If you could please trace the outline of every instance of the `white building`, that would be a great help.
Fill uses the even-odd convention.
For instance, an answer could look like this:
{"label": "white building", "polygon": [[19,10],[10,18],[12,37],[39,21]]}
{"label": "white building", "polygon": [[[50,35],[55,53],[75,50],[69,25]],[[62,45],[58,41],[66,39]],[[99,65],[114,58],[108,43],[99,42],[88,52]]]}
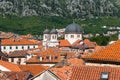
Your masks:
{"label": "white building", "polygon": [[78,40],[82,40],[82,28],[77,24],[73,23],[73,24],[68,25],[65,30],[65,40],[68,40],[70,44],[72,44],[76,41]]}
{"label": "white building", "polygon": [[[73,23],[73,24],[68,25],[65,30],[65,36],[64,36],[66,41],[67,39],[71,45],[72,44],[76,41],[78,40],[82,40],[82,28],[77,24]],[[52,29],[50,32],[47,28],[43,33],[43,47],[46,47],[44,48],[49,47],[54,47],[59,46],[58,36],[57,32],[58,33],[56,29]]]}
{"label": "white building", "polygon": [[38,44],[34,41],[25,39],[4,39],[3,41],[2,39],[2,44],[1,48],[2,52],[7,52],[8,53],[12,51],[19,50],[25,50],[33,48],[38,48]]}
{"label": "white building", "polygon": [[58,38],[57,31],[56,29],[52,29],[50,32],[47,28],[43,33],[43,47],[55,47],[59,45],[58,39],[56,38]]}

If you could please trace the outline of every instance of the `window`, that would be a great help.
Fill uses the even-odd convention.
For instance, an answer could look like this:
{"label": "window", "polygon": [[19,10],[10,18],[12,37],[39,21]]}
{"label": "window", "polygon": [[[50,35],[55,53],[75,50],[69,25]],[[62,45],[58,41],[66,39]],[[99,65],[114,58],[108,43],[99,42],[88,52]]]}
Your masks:
{"label": "window", "polygon": [[28,50],[30,47],[31,46],[28,46]]}
{"label": "window", "polygon": [[35,48],[35,46],[32,47]]}
{"label": "window", "polygon": [[101,80],[108,80],[109,74],[108,72],[102,72],[101,76]]}
{"label": "window", "polygon": [[14,62],[14,58],[11,58],[11,62]]}
{"label": "window", "polygon": [[54,59],[58,59],[58,56],[55,56]]}
{"label": "window", "polygon": [[16,49],[18,49],[18,46],[16,46]]}
{"label": "window", "polygon": [[22,46],[22,49],[24,49],[24,46]]}
{"label": "window", "polygon": [[12,49],[11,45],[10,48],[11,49]]}
{"label": "window", "polygon": [[77,38],[80,38],[80,35],[77,35]]}
{"label": "window", "polygon": [[5,45],[4,48],[5,49],[6,49]]}
{"label": "window", "polygon": [[74,38],[74,35],[71,35],[71,38]]}
{"label": "window", "polygon": [[46,56],[46,59],[49,60],[49,56]]}
{"label": "window", "polygon": [[54,36],[54,39],[56,39],[56,36]]}
{"label": "window", "polygon": [[54,36],[52,36],[52,39],[54,39]]}

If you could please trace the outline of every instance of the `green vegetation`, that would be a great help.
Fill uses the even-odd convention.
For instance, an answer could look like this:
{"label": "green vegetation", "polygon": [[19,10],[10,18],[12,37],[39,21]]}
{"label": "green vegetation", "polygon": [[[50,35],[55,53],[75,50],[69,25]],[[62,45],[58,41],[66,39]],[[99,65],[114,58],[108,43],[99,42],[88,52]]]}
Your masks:
{"label": "green vegetation", "polygon": [[[61,29],[59,28],[64,28],[69,24],[73,23],[73,19],[67,18],[58,17],[52,16],[53,17],[47,16],[38,16],[24,17],[10,16],[6,16],[4,19],[1,15],[0,18],[0,31],[11,32],[19,34],[27,34],[29,33],[35,35],[41,35],[46,28],[51,29],[55,27],[56,28]],[[90,33],[95,34],[97,33],[102,34],[108,31],[108,28],[100,28],[105,25],[110,27],[112,26],[116,26],[114,27],[120,26],[120,18],[111,17],[107,18],[109,17],[103,17],[105,18],[83,19],[78,19],[74,20],[75,23],[80,24],[84,31],[84,34],[86,34]],[[104,45],[108,44],[108,42],[113,40],[117,40],[117,35],[112,35],[114,36],[107,37],[101,36],[93,37],[89,40],[97,42],[100,45]]]}
{"label": "green vegetation", "polygon": [[98,45],[100,45],[104,46],[108,44],[108,42],[112,41],[116,41],[118,39],[117,36],[118,35],[114,35],[110,36],[101,36],[91,37],[90,39],[91,41],[95,41]]}
{"label": "green vegetation", "polygon": [[[51,29],[55,27],[56,28],[61,29],[59,28],[64,28],[69,24],[73,23],[73,19],[67,18],[57,17],[53,16],[49,17],[51,16],[38,16],[24,17],[8,16],[7,15],[4,19],[1,15],[0,17],[0,31],[11,32],[19,34],[26,34],[31,33],[29,34],[37,35],[42,34],[43,30],[47,29],[45,28]],[[78,19],[74,20],[75,22],[76,23],[81,25],[83,29],[85,34],[91,33],[93,34],[97,33],[101,34],[107,31],[109,29],[104,28],[100,28],[105,25],[108,26],[116,26],[114,27],[120,26],[120,18],[111,17],[107,18],[105,16],[105,18],[83,19]]]}

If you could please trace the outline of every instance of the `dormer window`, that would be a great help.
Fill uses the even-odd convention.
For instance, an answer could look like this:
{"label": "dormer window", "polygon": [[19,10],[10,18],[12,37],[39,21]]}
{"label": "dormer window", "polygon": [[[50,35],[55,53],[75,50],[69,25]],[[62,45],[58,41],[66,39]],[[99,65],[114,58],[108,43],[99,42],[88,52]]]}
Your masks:
{"label": "dormer window", "polygon": [[101,76],[101,80],[108,80],[109,76],[109,73],[107,72],[102,72]]}

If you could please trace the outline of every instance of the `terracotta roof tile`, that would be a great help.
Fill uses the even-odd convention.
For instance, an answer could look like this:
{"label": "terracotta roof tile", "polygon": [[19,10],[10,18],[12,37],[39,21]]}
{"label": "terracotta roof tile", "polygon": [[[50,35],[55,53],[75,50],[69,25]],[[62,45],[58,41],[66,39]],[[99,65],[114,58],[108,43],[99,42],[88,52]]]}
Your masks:
{"label": "terracotta roof tile", "polygon": [[19,65],[19,68],[23,71],[29,71],[35,75],[39,74],[41,72],[47,69],[47,67],[40,65]]}
{"label": "terracotta roof tile", "polygon": [[1,65],[10,70],[10,71],[17,72],[21,71],[21,70],[18,66],[18,65],[10,63],[11,62],[8,62],[0,60],[0,65]]}
{"label": "terracotta roof tile", "polygon": [[8,55],[8,57],[26,57],[27,53],[27,50],[18,50],[16,51],[10,52]]}
{"label": "terracotta roof tile", "polygon": [[[37,56],[35,56],[26,61],[26,62],[30,63],[33,62],[31,63],[36,62],[60,62],[61,60],[60,53],[53,49],[46,49],[48,50],[44,50],[35,54],[37,54]],[[42,57],[42,61],[40,61],[40,59],[38,58]],[[50,58],[51,56],[51,59],[47,59],[48,56]]]}
{"label": "terracotta roof tile", "polygon": [[74,58],[70,58],[69,60],[68,58],[68,63],[70,63],[72,65],[84,65],[84,61],[82,59]]}
{"label": "terracotta roof tile", "polygon": [[67,41],[69,40],[59,40],[59,46],[62,47],[70,47],[72,45]]}
{"label": "terracotta roof tile", "polygon": [[[2,75],[6,77],[4,80],[8,79],[9,80],[26,80],[27,78],[27,80],[31,78],[32,77],[34,76],[28,71],[22,71],[20,72],[2,72],[6,75]],[[3,80],[3,79],[2,78],[2,80]]]}
{"label": "terracotta roof tile", "polygon": [[101,75],[103,72],[107,72],[109,76],[108,78],[110,78],[107,80],[119,80],[120,76],[120,68],[105,67],[90,66],[73,66],[71,71],[71,75],[70,80],[101,80]]}
{"label": "terracotta roof tile", "polygon": [[2,43],[0,44],[5,45],[36,45],[37,43],[33,41],[25,39],[6,39],[2,40]]}
{"label": "terracotta roof tile", "polygon": [[69,66],[65,66],[61,68],[51,68],[50,70],[53,72],[63,80],[66,80],[68,76],[67,72],[71,69],[70,68]]}
{"label": "terracotta roof tile", "polygon": [[108,46],[100,51],[95,53],[88,56],[85,56],[84,59],[90,59],[101,60],[114,61],[120,61],[120,40],[118,40],[118,41]]}

